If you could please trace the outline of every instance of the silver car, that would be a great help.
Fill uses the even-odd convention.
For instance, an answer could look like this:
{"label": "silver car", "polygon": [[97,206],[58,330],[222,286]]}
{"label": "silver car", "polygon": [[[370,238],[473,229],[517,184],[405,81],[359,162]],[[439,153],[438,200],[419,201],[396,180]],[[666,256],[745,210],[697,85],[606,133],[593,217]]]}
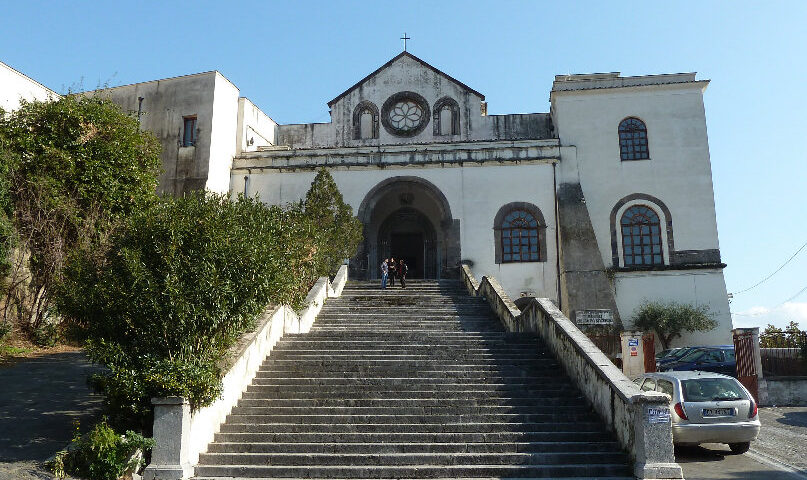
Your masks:
{"label": "silver car", "polygon": [[734,453],[744,453],[749,449],[751,441],[757,438],[760,428],[757,405],[752,396],[735,378],[711,372],[689,371],[671,371],[660,373],[648,373],[634,380],[641,390],[662,392],[671,396],[670,404],[674,444],[726,443]]}

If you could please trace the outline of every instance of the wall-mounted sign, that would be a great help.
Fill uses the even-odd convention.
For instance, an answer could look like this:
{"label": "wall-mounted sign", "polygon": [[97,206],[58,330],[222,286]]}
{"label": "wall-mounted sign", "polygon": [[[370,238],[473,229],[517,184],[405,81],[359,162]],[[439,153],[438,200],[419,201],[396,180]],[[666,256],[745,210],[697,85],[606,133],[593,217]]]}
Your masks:
{"label": "wall-mounted sign", "polygon": [[613,325],[613,316],[611,310],[607,309],[591,309],[589,310],[575,310],[575,323],[578,325]]}
{"label": "wall-mounted sign", "polygon": [[661,408],[648,408],[647,413],[647,421],[649,424],[670,423],[671,421],[670,412],[669,408],[659,407]]}
{"label": "wall-mounted sign", "polygon": [[637,347],[639,345],[638,340],[639,342],[638,338],[632,338],[628,339],[628,346],[632,347],[636,346]]}

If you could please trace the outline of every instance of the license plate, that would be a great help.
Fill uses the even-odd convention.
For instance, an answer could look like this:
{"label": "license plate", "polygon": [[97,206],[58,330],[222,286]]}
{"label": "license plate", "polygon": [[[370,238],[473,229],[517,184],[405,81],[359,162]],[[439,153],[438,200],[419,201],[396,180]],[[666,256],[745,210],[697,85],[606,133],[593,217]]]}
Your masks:
{"label": "license plate", "polygon": [[733,408],[713,408],[709,409],[703,409],[703,417],[716,417],[735,416],[735,412]]}

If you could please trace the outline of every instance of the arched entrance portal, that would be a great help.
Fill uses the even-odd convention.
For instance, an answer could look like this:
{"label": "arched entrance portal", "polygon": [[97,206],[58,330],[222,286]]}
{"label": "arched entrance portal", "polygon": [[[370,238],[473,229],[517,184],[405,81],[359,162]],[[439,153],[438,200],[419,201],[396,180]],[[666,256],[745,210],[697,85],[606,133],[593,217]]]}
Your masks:
{"label": "arched entrance portal", "polygon": [[460,252],[459,220],[453,218],[447,199],[436,186],[424,179],[412,176],[401,176],[387,179],[370,190],[362,202],[357,213],[364,226],[364,241],[357,254],[351,261],[351,274],[356,278],[377,279],[380,275],[380,265],[384,258],[403,257],[409,266],[409,278],[457,278],[459,274]]}
{"label": "arched entrance portal", "polygon": [[389,215],[379,228],[376,243],[376,249],[377,255],[376,262],[380,265],[384,258],[404,259],[409,268],[408,273],[408,278],[438,278],[439,253],[437,248],[438,244],[434,228],[427,216],[413,208],[403,207]]}

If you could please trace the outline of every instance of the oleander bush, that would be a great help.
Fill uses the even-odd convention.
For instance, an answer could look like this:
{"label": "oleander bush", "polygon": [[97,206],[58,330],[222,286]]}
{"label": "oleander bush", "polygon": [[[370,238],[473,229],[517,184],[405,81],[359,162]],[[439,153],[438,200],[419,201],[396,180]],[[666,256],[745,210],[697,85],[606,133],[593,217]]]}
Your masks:
{"label": "oleander bush", "polygon": [[[180,396],[188,398],[193,409],[208,405],[220,396],[225,354],[241,335],[255,326],[255,321],[269,304],[301,305],[316,278],[336,264],[326,258],[346,258],[353,254],[359,242],[354,236],[344,240],[355,224],[350,207],[344,208],[337,190],[320,202],[337,204],[317,209],[317,216],[310,213],[319,202],[293,204],[284,208],[262,204],[258,199],[241,196],[234,200],[222,195],[198,192],[179,198],[165,197],[147,209],[134,214],[111,236],[105,249],[84,250],[70,258],[58,294],[58,310],[87,334],[86,348],[92,360],[107,366],[107,371],[94,377],[92,383],[105,394],[111,422],[118,427],[134,427],[147,432],[151,425],[151,397]],[[328,235],[320,233],[326,221]]]}

